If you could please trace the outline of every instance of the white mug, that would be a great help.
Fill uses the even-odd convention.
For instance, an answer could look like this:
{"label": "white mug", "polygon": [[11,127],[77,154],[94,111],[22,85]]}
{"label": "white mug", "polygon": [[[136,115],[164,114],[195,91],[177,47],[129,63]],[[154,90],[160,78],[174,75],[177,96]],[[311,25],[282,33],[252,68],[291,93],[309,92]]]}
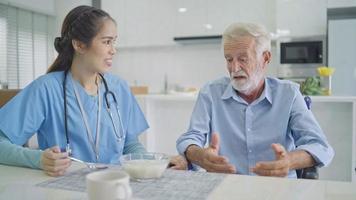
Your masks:
{"label": "white mug", "polygon": [[90,200],[119,200],[130,199],[132,195],[132,191],[129,184],[130,179],[128,174],[123,171],[105,170],[91,173],[86,176],[86,181],[87,193]]}

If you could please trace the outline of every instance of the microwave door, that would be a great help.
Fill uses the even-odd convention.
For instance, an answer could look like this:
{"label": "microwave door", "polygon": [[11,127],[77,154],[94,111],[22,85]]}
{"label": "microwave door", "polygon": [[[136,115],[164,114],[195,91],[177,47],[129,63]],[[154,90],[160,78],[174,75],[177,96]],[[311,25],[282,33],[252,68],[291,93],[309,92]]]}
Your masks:
{"label": "microwave door", "polygon": [[307,47],[301,46],[289,46],[291,47],[286,47],[286,58],[285,60],[290,62],[299,63],[307,63],[308,61],[308,51]]}
{"label": "microwave door", "polygon": [[281,43],[281,61],[280,59],[281,64],[312,64],[310,63],[320,64],[323,62],[322,55],[322,42],[320,41],[315,41],[313,42],[295,42]]}

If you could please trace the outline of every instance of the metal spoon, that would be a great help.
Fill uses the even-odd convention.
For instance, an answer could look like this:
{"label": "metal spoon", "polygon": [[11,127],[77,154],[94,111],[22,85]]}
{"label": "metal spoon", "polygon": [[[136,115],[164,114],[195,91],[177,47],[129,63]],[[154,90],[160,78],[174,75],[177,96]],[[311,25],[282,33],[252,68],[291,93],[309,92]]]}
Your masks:
{"label": "metal spoon", "polygon": [[73,161],[81,163],[86,165],[89,169],[98,170],[104,169],[108,168],[108,166],[102,165],[98,165],[94,163],[89,163],[76,158],[72,157],[69,156],[69,158]]}

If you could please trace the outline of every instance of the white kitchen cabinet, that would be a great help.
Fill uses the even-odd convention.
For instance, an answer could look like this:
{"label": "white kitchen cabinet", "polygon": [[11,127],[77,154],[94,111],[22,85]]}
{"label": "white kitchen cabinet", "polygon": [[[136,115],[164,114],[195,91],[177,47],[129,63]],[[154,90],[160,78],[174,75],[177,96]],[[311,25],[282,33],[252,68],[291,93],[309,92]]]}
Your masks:
{"label": "white kitchen cabinet", "polygon": [[[248,1],[238,0],[226,0],[222,1],[208,0],[196,0],[192,1],[186,0],[102,0],[101,7],[111,15],[118,22],[119,44],[120,47],[162,46],[176,44],[173,40],[174,37],[220,35],[228,25],[234,22],[252,22],[264,24],[270,31],[275,31],[275,1],[263,0],[252,0]],[[178,12],[178,8],[186,8],[187,12]]]}
{"label": "white kitchen cabinet", "polygon": [[136,97],[140,106],[150,127],[150,128],[140,135],[140,142],[146,147],[147,151],[152,152],[157,152],[164,153],[168,155],[177,155],[178,153],[176,150],[176,141],[180,135],[184,133],[188,128],[191,112],[192,112],[195,100],[195,97],[189,96],[163,95],[142,95]]}
{"label": "white kitchen cabinet", "polygon": [[277,29],[290,31],[290,36],[294,37],[303,36],[322,35],[326,35],[327,23],[327,0],[276,0],[276,19]]}
{"label": "white kitchen cabinet", "polygon": [[[175,19],[176,27],[175,25],[174,35],[177,37],[200,36],[209,34],[207,31],[209,30],[204,27],[204,24],[208,23],[207,16],[209,15],[207,7],[205,3],[205,2],[209,2],[205,0],[199,0],[189,1],[185,0],[187,1],[177,1],[177,10],[175,11],[176,15],[176,21]],[[185,8],[188,10],[185,12],[178,12],[179,7],[180,8]]]}
{"label": "white kitchen cabinet", "polygon": [[198,36],[221,35],[225,28],[230,24],[239,20],[239,8],[240,0],[227,0],[223,1],[205,0],[197,0],[195,1],[183,1],[185,4],[178,3],[178,5],[183,5],[183,7],[187,8],[187,12],[182,13],[178,13],[176,20],[177,24],[176,33],[176,37]]}
{"label": "white kitchen cabinet", "polygon": [[[326,35],[327,25],[327,8],[346,7],[356,6],[356,0],[248,0],[226,0],[222,1],[208,0],[101,0],[102,8],[111,14],[118,21],[119,43],[120,47],[164,46],[177,44],[173,41],[173,37],[203,36],[216,35],[220,35],[228,25],[234,22],[250,22],[263,24],[269,31],[278,33],[278,30],[289,31],[289,37],[302,37],[318,35]],[[187,12],[178,12],[178,8],[186,8]]]}
{"label": "white kitchen cabinet", "polygon": [[[235,22],[250,22],[264,24],[270,31],[274,31],[275,27],[275,1],[265,0],[252,0],[248,1],[238,0],[226,0],[222,1],[208,0],[198,0],[194,1],[185,1],[185,4],[181,3],[187,8],[187,12],[177,14],[177,28],[176,30],[177,36],[198,36],[217,35],[221,35],[228,25]],[[210,28],[205,27],[211,24]]]}
{"label": "white kitchen cabinet", "polygon": [[[269,31],[274,32],[278,30],[286,30],[291,33],[287,36],[296,37],[301,37],[319,35],[326,35],[327,25],[327,8],[356,6],[356,0],[251,0],[247,1],[241,0],[226,0],[222,1],[208,0],[196,0],[192,1],[188,0],[101,0],[102,8],[108,12],[118,21],[119,45],[124,47],[161,46],[177,44],[173,40],[174,37],[220,35],[228,25],[234,22],[250,22],[263,24]],[[178,8],[186,8],[187,12],[178,12]]]}
{"label": "white kitchen cabinet", "polygon": [[174,45],[173,36],[175,17],[177,10],[173,1],[169,0],[151,0],[153,1],[145,0],[102,0],[102,9],[106,11],[118,22],[119,46],[122,47],[156,46],[167,45]]}
{"label": "white kitchen cabinet", "polygon": [[246,1],[240,0],[238,9],[239,7],[238,13],[239,11],[239,16],[238,21],[241,22],[248,22],[261,24],[265,26],[270,32],[274,32],[276,27],[276,1],[274,0],[252,0]]}
{"label": "white kitchen cabinet", "polygon": [[219,1],[213,0],[206,0],[207,4],[206,6],[207,10],[207,14],[205,20],[206,20],[205,24],[210,24],[212,25],[212,29],[206,29],[206,34],[209,35],[221,35],[228,25],[235,22],[239,21],[239,13],[240,1],[238,0],[227,0],[221,1],[219,6]]}

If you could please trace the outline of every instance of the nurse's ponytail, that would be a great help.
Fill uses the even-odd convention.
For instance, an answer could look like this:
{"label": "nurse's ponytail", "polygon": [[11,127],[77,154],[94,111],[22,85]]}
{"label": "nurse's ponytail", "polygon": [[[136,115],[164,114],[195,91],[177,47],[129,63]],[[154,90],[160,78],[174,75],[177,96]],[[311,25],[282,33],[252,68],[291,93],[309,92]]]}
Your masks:
{"label": "nurse's ponytail", "polygon": [[102,10],[89,6],[78,6],[70,11],[65,18],[62,26],[61,33],[61,37],[56,37],[54,41],[54,46],[58,54],[58,55],[53,64],[48,69],[47,73],[58,71],[65,71],[71,67],[75,51],[72,44],[72,40],[76,40],[81,42],[89,47],[93,39],[99,32],[104,20],[109,19],[115,22],[110,16],[109,14]]}

